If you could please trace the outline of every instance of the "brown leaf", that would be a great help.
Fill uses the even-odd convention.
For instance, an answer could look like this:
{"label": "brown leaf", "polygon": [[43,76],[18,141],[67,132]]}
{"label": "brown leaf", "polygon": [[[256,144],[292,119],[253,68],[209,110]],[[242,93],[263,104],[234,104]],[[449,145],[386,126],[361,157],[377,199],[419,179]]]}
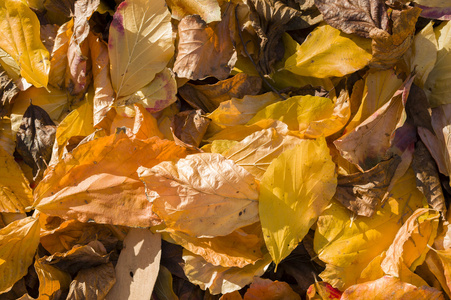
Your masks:
{"label": "brown leaf", "polygon": [[238,74],[228,79],[223,80],[211,85],[196,85],[188,83],[181,87],[178,91],[185,101],[195,108],[201,109],[205,112],[210,113],[215,110],[219,106],[221,102],[235,98],[242,98],[246,95],[256,95],[260,90],[262,86],[262,81],[260,77],[247,75],[246,73],[238,73]]}
{"label": "brown leaf", "polygon": [[68,65],[68,58],[67,60],[69,44],[73,33],[73,18],[71,20],[63,24],[58,30],[53,47],[51,54],[50,66],[49,79],[50,84],[57,88],[63,88],[65,77],[66,69]]}
{"label": "brown leaf", "polygon": [[0,118],[6,115],[10,115],[11,104],[13,103],[14,99],[19,92],[19,90],[11,78],[7,74],[4,70],[0,64]]}
{"label": "brown leaf", "polygon": [[337,189],[334,198],[344,205],[346,207],[358,215],[369,217],[373,215],[377,206],[383,198],[388,188],[398,166],[401,161],[401,157],[397,156],[389,160],[381,162],[374,167],[362,173],[356,173],[348,175],[344,175],[338,176]]}
{"label": "brown leaf", "polygon": [[[221,80],[228,77],[236,59],[236,55],[230,35],[231,14],[227,13],[220,22],[214,25],[208,25],[203,21],[199,15],[190,15],[183,18],[178,25],[179,42],[178,47],[178,52],[174,66],[174,71],[179,77],[191,79],[203,79],[210,76],[216,77]],[[228,9],[232,11],[232,6]]]}
{"label": "brown leaf", "polygon": [[46,0],[42,2],[44,2],[44,6],[48,12],[48,14],[57,15],[64,18],[69,18],[73,17],[75,9],[74,8],[74,4],[76,0]]}
{"label": "brown leaf", "polygon": [[423,89],[419,87],[415,84],[412,84],[407,101],[405,107],[407,116],[411,122],[417,127],[422,127],[427,129],[433,133],[434,130],[431,124],[431,111],[427,97]]}
{"label": "brown leaf", "polygon": [[409,48],[413,40],[415,29],[415,25],[421,12],[421,9],[417,7],[409,7],[406,9],[401,11],[397,10],[393,10],[391,17],[391,21],[393,22],[392,34],[390,34],[386,31],[381,29],[375,28],[370,32],[370,37],[373,39],[372,44],[372,59],[370,62],[370,67],[376,68],[387,69],[393,66],[404,54]]}
{"label": "brown leaf", "polygon": [[54,123],[50,118],[46,111],[39,107],[30,103],[29,107],[25,112],[18,132],[17,133],[17,150],[27,164],[33,168],[33,175],[35,181],[41,177],[51,157],[52,149],[55,138],[56,131],[56,127]]}
{"label": "brown leaf", "polygon": [[211,120],[205,117],[202,111],[198,110],[183,111],[175,115],[172,126],[174,134],[183,142],[196,147],[199,147],[203,137],[206,132]]}
{"label": "brown leaf", "polygon": [[69,293],[66,300],[93,300],[104,299],[116,281],[115,270],[112,263],[107,263],[94,267],[80,270],[70,285]]}
{"label": "brown leaf", "polygon": [[150,299],[157,277],[159,269],[161,256],[161,234],[153,234],[150,230],[144,229],[131,229],[124,241],[124,248],[121,252],[115,269],[116,275],[116,283],[107,295],[107,299],[112,300],[135,299]]}
{"label": "brown leaf", "polygon": [[416,174],[417,187],[425,196],[430,207],[446,215],[446,205],[436,164],[428,150],[421,140],[416,143],[416,146],[412,163],[412,167]]}
{"label": "brown leaf", "polygon": [[315,4],[323,15],[326,22],[330,25],[348,34],[356,34],[367,38],[371,37],[369,33],[372,29],[377,28],[387,31],[388,26],[388,19],[385,5],[383,1],[379,0],[315,0]]}

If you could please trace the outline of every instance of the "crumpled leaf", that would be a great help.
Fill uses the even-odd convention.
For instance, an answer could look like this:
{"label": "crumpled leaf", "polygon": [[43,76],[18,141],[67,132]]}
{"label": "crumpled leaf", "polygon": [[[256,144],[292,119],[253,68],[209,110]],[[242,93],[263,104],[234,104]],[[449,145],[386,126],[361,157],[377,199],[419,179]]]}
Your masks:
{"label": "crumpled leaf", "polygon": [[320,282],[316,282],[309,287],[306,295],[308,300],[317,300],[336,299],[340,299],[342,294],[340,291],[334,288],[329,284],[325,282],[321,281]]}
{"label": "crumpled leaf", "polygon": [[195,237],[208,237],[221,236],[229,234],[238,228],[255,223],[258,219],[258,196],[257,183],[252,175],[244,169],[233,162],[216,153],[201,153],[188,156],[184,159],[180,159],[177,163],[171,162],[163,162],[152,168],[140,168],[138,172],[141,179],[146,185],[147,195],[153,206],[153,210],[165,223],[167,227],[186,233]]}
{"label": "crumpled leaf", "polygon": [[105,297],[115,283],[116,281],[115,275],[115,271],[112,262],[105,264],[98,265],[100,266],[80,270],[70,285],[70,289],[68,295],[66,299],[69,300],[96,299],[105,299]]}
{"label": "crumpled leaf", "polygon": [[94,12],[96,11],[100,3],[100,0],[77,0],[74,4],[74,15],[73,13],[74,21],[74,33],[73,38],[75,42],[79,45],[87,38],[90,31],[89,20]]}
{"label": "crumpled leaf", "polygon": [[320,260],[326,263],[326,269],[319,276],[334,287],[343,290],[352,285],[357,283],[364,269],[375,257],[379,255],[389,247],[402,224],[410,215],[415,210],[422,207],[424,196],[417,190],[414,173],[410,170],[397,182],[383,205],[379,207],[371,218],[357,216],[352,218],[347,209],[336,201],[332,201],[330,206],[318,219],[314,242],[314,249]]}
{"label": "crumpled leaf", "polygon": [[370,37],[370,31],[375,28],[378,28],[386,31],[388,28],[388,19],[386,9],[384,2],[377,0],[365,0],[361,1],[357,0],[315,0],[315,4],[323,15],[326,22],[330,25],[348,34],[356,34],[366,38]]}
{"label": "crumpled leaf", "polygon": [[197,14],[207,23],[209,23],[217,21],[221,21],[221,10],[217,0],[167,0],[167,4],[171,10],[173,18],[179,20],[188,15],[193,15]]}
{"label": "crumpled leaf", "polygon": [[14,284],[28,272],[28,268],[32,263],[37,248],[39,243],[39,224],[38,220],[32,217],[29,217],[12,222],[0,230],[0,276],[2,279],[0,282],[0,294],[10,290]]}
{"label": "crumpled leaf", "polygon": [[267,279],[260,278],[256,277],[250,286],[247,290],[244,296],[243,300],[251,300],[258,299],[265,300],[278,299],[297,300],[301,299],[300,295],[293,291],[289,284],[285,282],[274,281]]}
{"label": "crumpled leaf", "polygon": [[146,198],[143,183],[138,179],[136,171],[139,166],[151,167],[162,161],[179,158],[186,156],[186,150],[172,142],[154,137],[143,141],[129,138],[124,132],[96,139],[80,145],[56,165],[49,169],[44,178],[36,188],[34,207],[39,210],[49,215],[55,215],[64,218],[73,218],[83,222],[93,220],[98,223],[146,227],[154,225],[159,220],[151,211],[151,205]]}
{"label": "crumpled leaf", "polygon": [[6,0],[1,2],[0,7],[0,28],[3,28],[0,32],[0,47],[13,57],[16,62],[20,65],[20,73],[25,79],[36,87],[46,87],[48,83],[49,67],[50,69],[49,53],[40,40],[40,24],[36,15],[28,6],[24,1],[12,0]]}
{"label": "crumpled leaf", "polygon": [[67,291],[71,282],[71,278],[69,274],[54,267],[48,264],[42,263],[42,259],[37,258],[34,263],[34,267],[36,271],[37,275],[39,279],[39,291],[40,299],[49,299],[57,298],[62,295],[64,291]]}
{"label": "crumpled leaf", "polygon": [[342,300],[363,299],[401,299],[405,300],[412,299],[444,300],[444,297],[442,293],[436,289],[426,286],[419,288],[411,284],[403,282],[395,277],[387,276],[382,277],[382,278],[372,281],[355,285],[345,290],[341,298]]}
{"label": "crumpled leaf", "polygon": [[4,213],[5,212],[14,213],[19,212],[24,213],[28,207],[32,204],[32,192],[27,179],[23,173],[19,165],[14,161],[14,157],[8,153],[0,146],[0,212]]}
{"label": "crumpled leaf", "polygon": [[423,142],[419,141],[416,144],[414,155],[412,163],[412,167],[416,174],[417,187],[425,196],[430,207],[446,215],[446,205],[436,164]]}
{"label": "crumpled leaf", "polygon": [[191,110],[181,112],[175,115],[173,121],[173,129],[174,135],[185,143],[197,147],[199,147],[203,137],[206,132],[211,120],[203,116],[202,110]]}
{"label": "crumpled leaf", "polygon": [[385,257],[381,264],[382,269],[385,274],[399,277],[400,275],[401,264],[405,264],[410,270],[414,271],[417,266],[422,264],[429,249],[428,246],[432,245],[433,241],[437,234],[438,221],[440,216],[438,212],[430,210],[426,208],[417,209],[407,220],[399,230],[392,244],[388,249]]}
{"label": "crumpled leaf", "polygon": [[206,85],[196,85],[188,83],[178,89],[178,91],[183,98],[193,107],[201,109],[205,112],[210,113],[219,107],[222,102],[229,100],[232,98],[242,98],[248,95],[256,95],[260,90],[262,86],[262,81],[260,77],[250,76],[245,73],[239,73],[231,78],[220,81],[214,84]]}
{"label": "crumpled leaf", "polygon": [[337,191],[334,198],[350,210],[358,215],[363,216],[370,217],[374,214],[376,207],[380,204],[387,192],[393,177],[398,166],[401,161],[401,157],[397,156],[389,160],[378,163],[377,165],[369,170],[362,173],[356,173],[348,175],[339,175],[337,181]]}
{"label": "crumpled leaf", "polygon": [[218,78],[220,80],[227,79],[236,60],[236,55],[230,34],[231,28],[234,28],[234,20],[231,18],[233,9],[231,4],[221,20],[218,24],[207,25],[203,19],[198,15],[190,15],[183,18],[178,25],[178,32],[179,38],[178,47],[178,51],[174,65],[174,71],[178,77],[196,80],[205,78],[210,76]]}
{"label": "crumpled leaf", "polygon": [[119,256],[118,262],[115,268],[116,272],[116,283],[107,295],[107,299],[115,300],[130,299],[150,299],[157,278],[160,265],[161,253],[161,235],[152,233],[149,229],[139,229],[135,228],[130,230],[124,241],[124,248]]}
{"label": "crumpled leaf", "polygon": [[267,252],[264,256],[263,259],[258,261],[254,264],[250,264],[242,268],[234,267],[230,267],[215,266],[207,262],[200,256],[193,254],[186,250],[183,249],[184,271],[191,283],[198,285],[205,290],[208,288],[211,294],[215,295],[220,293],[225,294],[239,290],[246,285],[252,282],[255,276],[261,276],[266,270],[271,262],[271,257]]}
{"label": "crumpled leaf", "polygon": [[64,84],[66,69],[68,65],[67,54],[71,37],[73,33],[73,19],[70,20],[59,27],[57,33],[51,54],[50,64],[49,79],[49,84],[57,88],[63,88]]}
{"label": "crumpled leaf", "polygon": [[150,1],[146,0],[127,0],[119,5],[114,15],[109,31],[108,49],[111,67],[111,77],[112,85],[116,94],[116,98],[133,94],[151,82],[157,73],[163,70],[166,65],[174,54],[174,49],[170,14],[163,0]]}
{"label": "crumpled leaf", "polygon": [[201,256],[209,263],[215,266],[232,267],[242,268],[248,265],[253,264],[264,257],[260,249],[264,244],[261,232],[261,226],[259,222],[251,225],[238,229],[227,235],[210,238],[194,238],[182,232],[169,229],[165,229],[173,241],[193,253]]}
{"label": "crumpled leaf", "polygon": [[52,147],[55,140],[56,126],[44,109],[30,103],[30,105],[23,115],[23,119],[16,137],[17,141],[17,151],[28,165],[33,168],[33,172],[34,180],[40,179],[50,160],[52,152]]}
{"label": "crumpled leaf", "polygon": [[296,53],[288,58],[285,63],[284,69],[296,74],[304,76],[309,76],[321,78],[325,78],[334,76],[341,77],[354,72],[365,67],[369,62],[372,59],[370,41],[361,37],[349,35],[342,33],[338,30],[328,25],[322,25],[315,28],[302,45],[298,45]]}
{"label": "crumpled leaf", "polygon": [[318,217],[327,206],[335,193],[336,183],[335,165],[332,161],[325,139],[303,140],[293,148],[285,151],[272,162],[264,174],[261,182],[259,202],[259,213],[266,245],[273,260],[276,265],[291,253],[302,240]]}
{"label": "crumpled leaf", "polygon": [[222,154],[228,159],[234,160],[237,165],[241,166],[255,176],[256,180],[261,180],[265,172],[272,161],[285,151],[294,147],[301,142],[301,139],[293,136],[285,135],[274,128],[269,128],[253,133],[244,139],[230,148]]}
{"label": "crumpled leaf", "polygon": [[0,65],[0,118],[6,115],[9,115],[12,103],[13,103],[14,99],[19,92],[19,90],[16,85],[3,69]]}
{"label": "crumpled leaf", "polygon": [[404,54],[411,45],[415,31],[415,25],[422,9],[415,7],[409,7],[406,9],[401,11],[397,10],[393,10],[391,14],[391,20],[393,23],[392,34],[391,34],[384,30],[375,28],[370,32],[370,37],[373,39],[372,44],[372,58],[370,63],[370,67],[383,69],[387,69],[393,66]]}

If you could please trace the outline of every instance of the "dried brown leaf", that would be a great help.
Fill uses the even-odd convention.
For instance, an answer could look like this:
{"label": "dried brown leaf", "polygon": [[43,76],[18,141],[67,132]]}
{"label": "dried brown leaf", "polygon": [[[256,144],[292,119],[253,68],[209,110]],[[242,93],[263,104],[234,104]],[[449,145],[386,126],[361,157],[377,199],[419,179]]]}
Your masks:
{"label": "dried brown leaf", "polygon": [[66,300],[95,300],[104,299],[116,281],[114,265],[111,263],[102,264],[98,266],[80,270],[70,285],[69,293]]}
{"label": "dried brown leaf", "polygon": [[202,111],[200,110],[196,110],[184,111],[179,113],[174,116],[173,123],[173,131],[176,136],[182,141],[187,144],[197,147],[199,147],[203,137],[206,132],[211,120],[205,117]]}
{"label": "dried brown leaf", "polygon": [[16,85],[0,65],[0,118],[6,115],[10,115],[11,104],[13,103],[14,99],[19,92],[19,90]]}

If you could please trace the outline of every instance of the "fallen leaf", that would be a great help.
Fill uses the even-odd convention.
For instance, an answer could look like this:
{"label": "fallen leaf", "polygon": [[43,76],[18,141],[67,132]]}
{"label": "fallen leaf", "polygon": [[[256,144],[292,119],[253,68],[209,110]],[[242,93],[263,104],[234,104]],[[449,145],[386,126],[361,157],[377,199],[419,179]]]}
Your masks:
{"label": "fallen leaf", "polygon": [[154,289],[153,293],[160,299],[175,300],[180,300],[174,292],[172,276],[171,272],[165,267],[161,264],[160,267],[157,279],[155,283]]}
{"label": "fallen leaf", "polygon": [[29,217],[12,222],[0,230],[0,274],[2,279],[0,282],[0,293],[4,293],[10,290],[17,281],[27,274],[28,268],[32,263],[39,243],[39,223],[37,219],[30,217]]}
{"label": "fallen leaf", "polygon": [[300,295],[293,291],[289,284],[285,282],[273,281],[256,277],[250,286],[247,290],[244,296],[243,300],[255,300],[259,299],[264,300],[276,299],[299,300],[301,299]]}
{"label": "fallen leaf", "polygon": [[4,0],[0,5],[0,28],[3,28],[0,32],[0,47],[10,55],[11,55],[20,67],[20,74],[28,81],[36,87],[46,87],[48,83],[48,77],[50,65],[49,57],[49,53],[40,40],[40,30],[39,21],[36,15],[28,6],[25,2],[14,0]]}
{"label": "fallen leaf", "polygon": [[432,7],[449,7],[449,2],[446,0],[415,0],[414,2],[420,5],[422,5]]}
{"label": "fallen leaf", "polygon": [[434,288],[425,286],[419,288],[408,283],[405,283],[394,277],[389,276],[385,276],[377,280],[365,283],[355,285],[347,289],[342,295],[341,299],[346,300],[371,298],[372,299],[426,299],[435,300],[444,299],[443,294]]}
{"label": "fallen leaf", "polygon": [[365,67],[372,58],[370,47],[370,42],[366,39],[355,36],[347,35],[328,25],[322,25],[315,28],[305,41],[305,42],[298,46],[296,53],[287,59],[285,63],[285,69],[298,75],[325,78],[334,76],[339,77],[352,73]]}
{"label": "fallen leaf", "polygon": [[163,134],[160,131],[158,127],[157,121],[143,106],[139,104],[135,104],[135,116],[132,133],[135,138],[143,140],[150,138],[154,136],[157,136],[162,139],[164,138]]}
{"label": "fallen leaf", "polygon": [[340,299],[342,294],[340,291],[334,288],[329,284],[325,282],[321,281],[320,282],[316,282],[310,286],[308,290],[307,291],[307,296],[306,294],[308,300],[321,300],[336,299]]}
{"label": "fallen leaf", "polygon": [[111,263],[102,264],[98,266],[90,268],[80,270],[70,285],[69,293],[66,299],[69,300],[96,299],[105,299],[105,297],[111,289],[116,282],[115,271],[113,264]]}
{"label": "fallen leaf", "polygon": [[150,83],[158,72],[162,71],[174,54],[174,49],[172,33],[171,18],[170,14],[163,0],[154,1],[142,0],[127,0],[119,5],[114,15],[109,31],[108,49],[110,61],[111,81],[117,98],[130,95],[136,92]]}
{"label": "fallen leaf", "polygon": [[293,148],[298,144],[300,144],[302,140],[293,136],[285,135],[274,128],[268,128],[251,134],[240,142],[227,149],[223,154],[226,158],[234,161],[237,165],[241,166],[255,176],[256,180],[261,180],[270,163],[282,153],[287,150]]}
{"label": "fallen leaf", "polygon": [[326,142],[323,138],[316,140],[304,140],[292,149],[287,150],[272,162],[264,174],[261,182],[259,202],[259,213],[266,245],[273,260],[276,265],[291,253],[308,232],[310,228],[329,203],[336,189],[336,182],[335,165],[331,159]]}
{"label": "fallen leaf", "polygon": [[115,268],[116,272],[116,283],[105,298],[109,300],[136,299],[150,299],[157,277],[160,265],[161,253],[161,238],[160,234],[155,234],[147,229],[131,229],[124,240],[124,249],[122,250]]}
{"label": "fallen leaf", "polygon": [[29,166],[33,168],[34,181],[39,180],[44,172],[51,157],[53,144],[55,140],[56,126],[46,111],[38,106],[34,105],[30,101],[30,104],[23,116],[22,122],[17,133],[17,146],[16,148],[18,152]]}
{"label": "fallen leaf", "polygon": [[[146,227],[154,225],[159,220],[151,211],[151,205],[146,198],[144,184],[138,179],[136,171],[139,166],[151,167],[162,161],[174,159],[186,156],[186,150],[172,142],[154,137],[143,141],[129,138],[123,132],[104,137],[82,144],[75,149],[56,165],[49,168],[44,178],[36,188],[34,193],[35,199],[34,207],[39,210],[49,215],[55,215],[64,218],[73,218],[83,222],[93,220],[98,223]],[[117,209],[120,205],[121,209]]]}
{"label": "fallen leaf", "polygon": [[86,40],[90,31],[89,20],[94,12],[96,11],[100,3],[100,0],[79,0],[74,2],[74,11],[73,15],[74,23],[74,34],[72,37],[79,46],[82,42]]}
{"label": "fallen leaf", "polygon": [[0,147],[4,149],[7,153],[12,156],[14,154],[16,145],[15,140],[15,133],[14,135],[11,129],[11,120],[7,117],[2,117],[4,118],[0,118]]}
{"label": "fallen leaf", "polygon": [[231,78],[220,81],[214,84],[204,85],[196,85],[188,83],[179,88],[179,92],[185,101],[195,108],[201,109],[205,112],[210,113],[219,107],[222,102],[229,100],[232,98],[242,98],[248,95],[256,95],[260,90],[262,86],[262,81],[260,77],[250,76],[245,73],[239,73]]}
{"label": "fallen leaf", "polygon": [[0,65],[0,117],[10,114],[10,110],[15,98],[19,91],[19,90],[15,84],[12,80],[3,69]]}
{"label": "fallen leaf", "polygon": [[74,34],[69,42],[67,53],[68,67],[67,65],[64,83],[71,101],[74,105],[83,98],[92,80],[92,64],[90,60],[90,53],[89,44],[87,39],[84,40],[79,44],[75,41],[75,32]]}
{"label": "fallen leaf", "polygon": [[197,14],[207,23],[209,23],[217,21],[221,21],[221,12],[220,7],[217,0],[202,0],[198,1],[188,0],[167,0],[167,4],[172,12],[172,17],[177,20],[180,20],[184,17],[188,15],[193,15]]}
{"label": "fallen leaf", "polygon": [[73,33],[73,19],[70,20],[59,27],[57,33],[51,54],[50,64],[49,79],[49,84],[56,88],[62,88],[64,84],[66,69],[68,65],[67,54],[71,37]]}
{"label": "fallen leaf", "polygon": [[401,161],[401,157],[397,156],[389,160],[380,162],[374,167],[362,173],[355,173],[348,175],[339,175],[337,181],[337,191],[334,198],[350,210],[358,215],[362,216],[371,217],[374,213],[377,207],[382,201],[389,187],[396,170]]}
{"label": "fallen leaf", "polygon": [[424,18],[440,20],[448,21],[451,20],[451,7],[429,7],[421,5],[417,5],[422,9],[420,16]]}
{"label": "fallen leaf", "polygon": [[47,300],[48,299],[58,298],[65,291],[67,291],[71,282],[71,278],[69,274],[54,267],[48,264],[43,264],[41,259],[37,258],[34,263],[34,267],[36,271],[37,275],[39,279],[39,298]]}
{"label": "fallen leaf", "polygon": [[185,143],[196,147],[200,147],[199,146],[211,120],[204,116],[202,110],[191,110],[181,112],[175,115],[173,121],[173,127],[174,135]]}
{"label": "fallen leaf", "polygon": [[328,0],[315,0],[315,4],[323,15],[326,22],[330,25],[348,34],[356,34],[366,38],[370,37],[370,31],[375,28],[378,28],[386,31],[388,28],[389,22],[385,5],[382,1],[374,0],[366,0],[362,1],[354,0],[349,1],[343,0],[336,1]]}
{"label": "fallen leaf", "polygon": [[222,155],[213,153],[201,153],[188,156],[184,159],[180,159],[177,163],[171,162],[164,162],[152,168],[140,168],[138,172],[141,179],[145,184],[149,200],[153,205],[153,210],[164,222],[167,227],[183,232],[195,237],[208,237],[221,236],[229,234],[238,228],[255,223],[258,219],[258,196],[257,183],[252,175],[232,161],[225,159]]}
{"label": "fallen leaf", "polygon": [[[208,25],[203,21],[199,15],[192,15],[184,17],[180,22],[178,26],[179,43],[178,44],[178,51],[174,65],[174,71],[178,77],[186,78],[195,80],[199,79],[203,79],[210,76],[215,77],[221,80],[226,79],[229,75],[236,60],[236,55],[230,35],[231,24],[234,24],[230,12],[226,12],[220,22],[214,25]],[[233,10],[231,5],[227,11]]]}

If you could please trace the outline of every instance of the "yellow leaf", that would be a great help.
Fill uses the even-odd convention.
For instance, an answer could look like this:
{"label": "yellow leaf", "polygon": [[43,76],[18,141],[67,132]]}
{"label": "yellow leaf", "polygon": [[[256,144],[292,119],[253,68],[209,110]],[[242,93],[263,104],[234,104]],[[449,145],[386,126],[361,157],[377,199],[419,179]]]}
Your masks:
{"label": "yellow leaf", "polygon": [[135,112],[135,117],[132,131],[135,138],[143,140],[150,138],[154,136],[157,136],[162,139],[164,138],[163,134],[160,131],[158,127],[157,121],[143,106],[139,104],[134,104]]}
{"label": "yellow leaf", "polygon": [[221,154],[225,152],[231,148],[238,143],[237,141],[229,140],[214,140],[211,144],[207,144],[200,148],[204,151],[212,153],[219,153]]}
{"label": "yellow leaf", "polygon": [[13,155],[15,151],[16,143],[15,144],[16,138],[11,129],[11,119],[5,116],[1,118],[0,119],[0,147],[4,149],[8,154]]}
{"label": "yellow leaf", "polygon": [[34,204],[35,208],[47,214],[64,218],[73,218],[83,222],[93,220],[98,223],[104,223],[131,226],[139,226],[146,227],[154,225],[159,220],[151,211],[151,206],[146,197],[143,183],[139,180],[136,171],[139,166],[151,167],[162,161],[180,158],[186,156],[186,150],[172,142],[154,137],[143,141],[130,138],[122,132],[93,140],[78,146],[59,163],[47,169],[43,179],[36,188],[34,192],[35,200]]}
{"label": "yellow leaf", "polygon": [[372,58],[371,51],[371,41],[367,39],[353,35],[345,34],[334,28],[328,25],[322,25],[315,28],[302,45],[297,46],[297,52],[286,60],[285,69],[299,75],[316,77],[321,78],[334,77],[332,76],[340,77],[354,72],[365,67]]}
{"label": "yellow leaf", "polygon": [[438,212],[430,210],[426,208],[420,208],[414,212],[398,231],[392,244],[388,249],[385,257],[381,264],[381,266],[385,274],[400,277],[401,264],[405,264],[410,270],[414,271],[417,266],[422,264],[429,249],[428,247],[432,244],[437,234],[438,223],[440,215]]}
{"label": "yellow leaf", "polygon": [[51,55],[49,77],[49,83],[54,87],[59,88],[63,88],[66,71],[68,65],[68,61],[67,54],[71,37],[73,33],[73,27],[74,23],[72,18],[71,20],[63,24],[58,30],[55,39]]}
{"label": "yellow leaf", "polygon": [[39,299],[45,300],[49,300],[54,299],[56,292],[61,291],[68,290],[69,286],[71,282],[71,276],[66,272],[60,270],[56,268],[49,264],[42,263],[42,260],[45,260],[45,258],[36,258],[34,265],[37,275],[39,279]]}
{"label": "yellow leaf", "polygon": [[325,139],[317,140],[304,140],[297,146],[284,152],[272,162],[266,171],[261,182],[259,213],[266,245],[276,265],[291,253],[308,232],[310,228],[329,203],[336,189],[336,182],[335,165],[332,161]]}
{"label": "yellow leaf", "polygon": [[47,87],[50,66],[49,53],[40,40],[40,23],[35,13],[21,0],[5,0],[0,3],[0,36],[0,47],[13,57],[15,61],[19,64],[21,71],[21,75],[29,82],[37,87]]}
{"label": "yellow leaf", "polygon": [[328,272],[319,274],[323,280],[342,290],[358,282],[362,272],[374,258],[379,255],[389,247],[405,220],[418,208],[422,207],[424,197],[416,187],[416,182],[414,172],[410,169],[395,185],[385,203],[379,207],[371,218],[358,216],[353,218],[346,208],[334,200],[331,205],[318,219],[317,227],[314,240],[314,249],[320,259],[330,266]]}
{"label": "yellow leaf", "polygon": [[32,263],[36,251],[39,243],[39,224],[38,220],[28,216],[27,218],[15,221],[0,230],[0,294],[10,290],[16,281],[17,281],[27,274],[28,268]]}
{"label": "yellow leaf", "polygon": [[234,161],[252,174],[258,180],[260,180],[270,164],[272,160],[276,158],[283,152],[294,147],[303,140],[293,136],[283,135],[274,128],[270,128],[253,133],[223,153],[223,156]]}
{"label": "yellow leaf", "polygon": [[15,213],[19,212],[24,213],[28,207],[32,204],[32,191],[27,180],[20,167],[15,161],[13,156],[9,154],[0,146],[0,212],[4,212]]}
{"label": "yellow leaf", "polygon": [[146,185],[149,198],[153,205],[153,210],[165,223],[167,227],[183,232],[195,237],[208,237],[221,236],[229,234],[238,228],[258,222],[258,193],[256,180],[248,171],[237,165],[231,160],[225,159],[222,155],[214,153],[201,153],[188,156],[184,159],[180,159],[177,163],[171,162],[163,162],[152,168],[140,168],[138,172],[141,179]]}
{"label": "yellow leaf", "polygon": [[127,0],[119,5],[113,17],[109,32],[108,46],[111,68],[111,78],[113,87],[116,93],[116,98],[131,95],[150,83],[158,72],[162,71],[174,54],[173,36],[171,22],[171,16],[163,0]]}
{"label": "yellow leaf", "polygon": [[416,286],[403,282],[395,277],[385,276],[377,280],[352,286],[344,292],[341,298],[343,300],[378,299],[393,299],[408,300],[413,299],[444,300],[444,297],[442,293],[436,289],[425,286],[418,288]]}
{"label": "yellow leaf", "polygon": [[9,77],[15,81],[20,79],[20,67],[17,63],[13,58],[13,57],[0,48],[0,64],[7,73]]}
{"label": "yellow leaf", "polygon": [[446,281],[446,283],[448,290],[451,289],[451,248],[447,248],[449,249],[442,250],[438,250],[432,249],[440,260],[442,269],[443,271],[444,278]]}

